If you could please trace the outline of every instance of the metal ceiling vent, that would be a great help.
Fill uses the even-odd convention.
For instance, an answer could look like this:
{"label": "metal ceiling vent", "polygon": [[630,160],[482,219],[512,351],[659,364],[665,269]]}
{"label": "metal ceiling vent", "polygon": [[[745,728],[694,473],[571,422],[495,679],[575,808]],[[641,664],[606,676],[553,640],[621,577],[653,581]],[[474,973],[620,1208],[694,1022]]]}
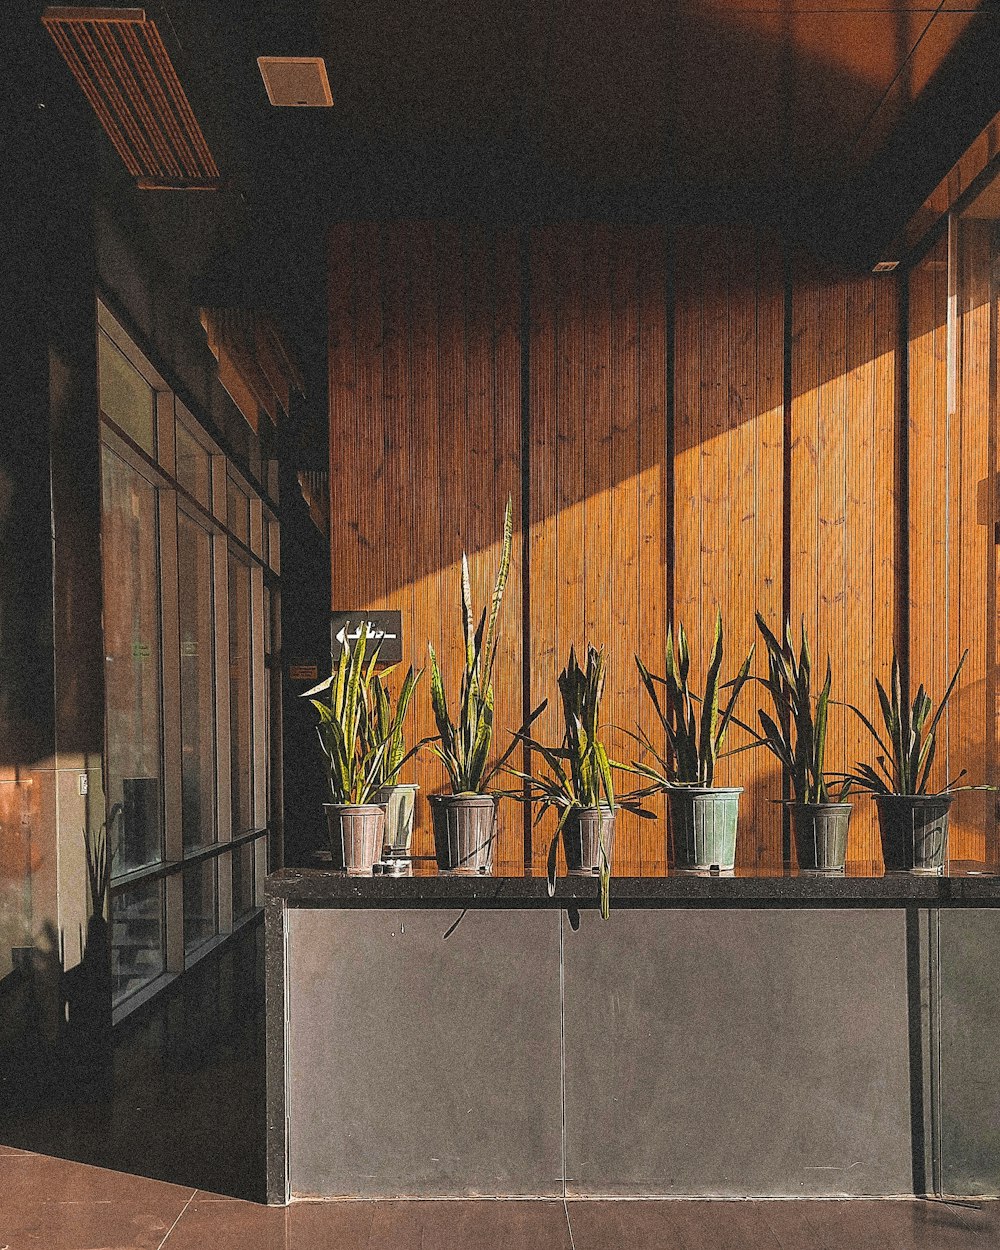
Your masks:
{"label": "metal ceiling vent", "polygon": [[278,107],[330,107],[334,104],[323,57],[284,57],[260,56],[257,60],[270,103]]}
{"label": "metal ceiling vent", "polygon": [[221,184],[218,168],[156,26],[142,8],[96,8],[48,6],[41,19],[128,170],[141,189],[215,189]]}

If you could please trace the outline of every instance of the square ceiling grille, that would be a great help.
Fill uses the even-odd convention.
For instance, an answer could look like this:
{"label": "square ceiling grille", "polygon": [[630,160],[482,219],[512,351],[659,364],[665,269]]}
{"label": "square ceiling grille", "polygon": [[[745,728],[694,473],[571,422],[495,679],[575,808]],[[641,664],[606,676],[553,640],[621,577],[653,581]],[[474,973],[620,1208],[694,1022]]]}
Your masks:
{"label": "square ceiling grille", "polygon": [[146,17],[144,9],[90,8],[49,6],[41,18],[129,172],[143,189],[215,189],[220,183],[218,168],[154,22]]}
{"label": "square ceiling grille", "polygon": [[280,107],[332,107],[333,101],[324,60],[320,57],[271,57],[261,56],[257,61],[271,104]]}

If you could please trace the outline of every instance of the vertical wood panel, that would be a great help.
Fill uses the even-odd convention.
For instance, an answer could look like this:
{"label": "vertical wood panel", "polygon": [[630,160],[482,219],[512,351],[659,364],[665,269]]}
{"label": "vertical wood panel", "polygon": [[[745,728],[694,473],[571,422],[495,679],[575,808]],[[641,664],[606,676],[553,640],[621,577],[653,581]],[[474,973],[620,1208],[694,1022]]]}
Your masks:
{"label": "vertical wood panel", "polygon": [[[557,400],[558,390],[558,342],[555,285],[558,262],[554,229],[533,230],[529,239],[531,284],[530,301],[530,478],[529,483],[531,574],[530,613],[531,651],[530,662],[530,701],[533,708],[548,698],[549,707],[532,729],[538,741],[557,741],[559,723],[558,698],[553,679],[557,662],[559,606],[556,570],[559,549],[557,484],[558,468]],[[533,837],[533,872],[545,872],[545,843],[551,831],[543,828]]]}
{"label": "vertical wood panel", "polygon": [[[413,467],[413,479],[409,486],[413,501],[411,574],[414,584],[412,619],[403,623],[405,655],[416,667],[426,670],[414,702],[412,736],[414,742],[432,735],[435,727],[429,696],[427,640],[439,637],[443,595],[442,540],[436,490],[427,487],[439,479],[441,429],[437,375],[438,361],[438,335],[435,231],[431,225],[414,226],[411,247],[409,345],[410,369],[409,418],[410,461]],[[439,785],[440,767],[428,752],[415,759],[412,775],[421,787],[414,822],[413,852],[421,856],[434,853],[426,795]]]}
{"label": "vertical wood panel", "polygon": [[[722,611],[726,642],[726,675],[730,677],[756,640],[755,609],[776,623],[781,604],[783,437],[783,289],[781,252],[774,244],[742,231],[682,232],[677,247],[675,479],[675,623],[684,623],[697,654],[696,685],[702,681],[717,610]],[[718,782],[743,786],[738,863],[780,868],[781,858],[780,774],[769,758],[758,751],[719,762]],[[751,722],[756,722],[757,690],[749,686],[738,714]],[[735,728],[728,745],[738,746],[748,739]],[[764,672],[762,653],[755,671]]]}
{"label": "vertical wood panel", "polygon": [[[493,367],[490,381],[494,424],[492,470],[494,478],[494,509],[501,513],[508,497],[512,500],[515,529],[513,558],[507,592],[508,602],[497,662],[496,685],[497,706],[503,709],[506,729],[517,729],[526,711],[523,706],[523,605],[524,601],[522,545],[526,529],[523,505],[521,471],[522,441],[521,380],[521,259],[519,236],[513,232],[501,232],[496,239],[494,264],[495,304]],[[524,864],[523,812],[514,804],[506,803],[502,836],[498,850],[498,864],[507,870],[520,872]],[[518,748],[511,762],[513,767],[524,768],[524,752]]]}
{"label": "vertical wood panel", "polygon": [[[993,540],[995,466],[990,463],[990,364],[992,224],[964,218],[960,224],[961,273],[960,290],[961,379],[958,409],[952,428],[957,427],[957,448],[952,442],[951,465],[957,468],[957,497],[948,510],[958,518],[957,546],[950,549],[949,560],[957,565],[957,643],[953,665],[966,647],[970,653],[954,695],[949,728],[949,766],[953,776],[964,767],[971,782],[991,781],[994,770],[994,744],[995,706],[991,706],[992,666],[988,665],[988,636],[995,638],[995,619],[987,621],[988,604],[995,603],[995,546]],[[985,853],[989,813],[995,803],[985,792],[960,793],[953,808],[953,857],[982,859]]]}
{"label": "vertical wood panel", "polygon": [[[914,684],[924,683],[934,698],[945,689],[951,659],[948,632],[948,521],[949,465],[947,438],[947,240],[943,240],[910,274],[909,281],[908,325],[909,569],[910,673]],[[943,785],[948,772],[947,727],[945,722],[932,785]]]}
{"label": "vertical wood panel", "polygon": [[[667,342],[667,258],[664,233],[657,228],[639,232],[636,244],[639,256],[637,301],[639,310],[637,483],[638,505],[637,561],[636,565],[638,616],[642,649],[648,648],[650,656],[664,653],[670,606],[667,596],[668,526],[669,495],[673,492],[672,468],[667,462],[666,346]],[[644,874],[666,871],[666,851],[663,798],[654,796],[645,803],[659,818],[655,824],[646,820],[639,824],[640,852],[638,871]],[[636,709],[636,719],[663,749],[663,736],[648,705],[639,703]]]}
{"label": "vertical wood panel", "polygon": [[[453,702],[461,670],[460,557],[467,548],[476,602],[484,605],[499,557],[503,509],[509,493],[515,502],[515,550],[504,614],[503,644],[497,672],[497,750],[521,720],[520,433],[520,372],[517,242],[506,241],[503,292],[498,283],[498,244],[487,233],[409,224],[335,226],[330,239],[330,378],[333,607],[340,608],[398,608],[403,616],[404,664],[426,667],[428,639],[436,645]],[[427,855],[433,850],[426,796],[442,787],[442,767],[427,753],[411,767],[421,789],[413,851]],[[519,871],[522,851],[520,812],[504,811],[497,860],[500,871]],[[434,732],[426,676],[415,701],[412,738]]]}
{"label": "vertical wood panel", "polygon": [[[874,711],[873,673],[889,665],[895,631],[895,520],[898,512],[895,478],[895,375],[896,307],[893,279],[853,278],[802,264],[798,272],[793,299],[792,619],[794,627],[804,617],[821,683],[827,653],[832,661],[834,698],[856,704],[870,716]],[[851,768],[858,760],[873,761],[872,743],[842,707],[831,720],[827,763],[831,772]],[[856,801],[848,854],[849,862],[872,863],[881,860],[874,807],[866,798]]]}
{"label": "vertical wood panel", "polygon": [[[990,240],[984,222],[961,221],[956,363],[958,387],[955,411],[948,409],[948,249],[944,239],[910,273],[909,330],[910,652],[912,683],[924,682],[935,701],[941,696],[965,646],[971,651],[945,718],[932,785],[940,786],[966,768],[971,782],[996,781],[996,563],[991,520],[995,517],[995,362],[992,358],[989,274]],[[960,794],[953,809],[951,853],[955,859],[980,859],[996,854],[995,797],[982,793]]]}

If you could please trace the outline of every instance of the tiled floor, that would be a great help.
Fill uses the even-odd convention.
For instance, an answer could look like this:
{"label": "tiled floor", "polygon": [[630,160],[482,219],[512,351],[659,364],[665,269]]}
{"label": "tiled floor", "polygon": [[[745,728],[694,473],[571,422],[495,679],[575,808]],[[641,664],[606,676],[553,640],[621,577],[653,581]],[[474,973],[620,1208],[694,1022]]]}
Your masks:
{"label": "tiled floor", "polygon": [[703,1250],[993,1250],[1000,1245],[1000,1202],[976,1206],[915,1201],[791,1202],[570,1202],[565,1210],[560,1202],[371,1202],[301,1203],[270,1209],[260,1204],[264,1186],[264,1115],[261,933],[251,929],[195,970],[131,1026],[117,1031],[110,1059],[90,1069],[65,1054],[57,1060],[30,1051],[0,1065],[0,1172],[0,1250],[341,1250]]}
{"label": "tiled floor", "polygon": [[559,1202],[302,1202],[278,1208],[0,1147],[0,1250],[264,1250],[575,1250],[903,1250],[993,1250],[1000,1242],[1000,1204],[961,1205],[913,1201],[781,1201],[569,1202],[566,1212]]}

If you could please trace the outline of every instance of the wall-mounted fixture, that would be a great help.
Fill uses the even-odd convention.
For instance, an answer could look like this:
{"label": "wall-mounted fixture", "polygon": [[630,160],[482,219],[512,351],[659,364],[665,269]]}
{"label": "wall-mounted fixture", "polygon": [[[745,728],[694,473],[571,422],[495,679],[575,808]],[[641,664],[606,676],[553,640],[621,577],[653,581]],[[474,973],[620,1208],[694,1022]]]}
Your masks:
{"label": "wall-mounted fixture", "polygon": [[257,60],[270,103],[278,107],[332,107],[333,101],[325,63],[322,57],[288,57],[260,56]]}
{"label": "wall-mounted fixture", "polygon": [[96,8],[48,6],[41,19],[128,170],[141,189],[216,189],[220,184],[219,170],[154,22],[139,8]]}

